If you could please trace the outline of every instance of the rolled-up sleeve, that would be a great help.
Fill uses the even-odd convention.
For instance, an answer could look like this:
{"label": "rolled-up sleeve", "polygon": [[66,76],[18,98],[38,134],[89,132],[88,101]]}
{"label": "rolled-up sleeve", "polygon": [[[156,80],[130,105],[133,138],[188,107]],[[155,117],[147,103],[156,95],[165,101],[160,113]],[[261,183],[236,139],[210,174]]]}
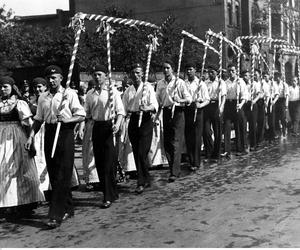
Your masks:
{"label": "rolled-up sleeve", "polygon": [[70,99],[70,109],[72,113],[72,116],[81,116],[85,117],[86,115],[86,113],[83,106],[80,103],[78,96],[75,91],[70,91],[69,94],[71,98]]}
{"label": "rolled-up sleeve", "polygon": [[210,99],[207,86],[204,82],[200,83],[202,84],[201,89],[201,93],[203,101],[203,102],[210,101]]}
{"label": "rolled-up sleeve", "polygon": [[158,103],[154,89],[151,85],[148,85],[149,97],[149,105],[152,105],[155,109],[156,113],[158,110]]}
{"label": "rolled-up sleeve", "polygon": [[115,90],[114,89],[114,94],[115,110],[116,114],[119,115],[125,116],[126,115],[123,103],[121,97],[121,95]]}
{"label": "rolled-up sleeve", "polygon": [[185,82],[184,81],[180,79],[178,84],[180,84],[180,89],[179,87],[182,97],[187,100],[187,102],[191,103],[192,101],[192,97],[188,90],[188,89]]}
{"label": "rolled-up sleeve", "polygon": [[227,94],[227,89],[225,81],[221,79],[219,83],[219,90],[220,96],[226,96]]}

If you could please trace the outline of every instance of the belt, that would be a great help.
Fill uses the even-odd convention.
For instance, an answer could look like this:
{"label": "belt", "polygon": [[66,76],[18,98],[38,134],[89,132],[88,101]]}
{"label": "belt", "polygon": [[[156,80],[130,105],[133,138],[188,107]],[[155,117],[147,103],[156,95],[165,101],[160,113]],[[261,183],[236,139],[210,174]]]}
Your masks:
{"label": "belt", "polygon": [[216,100],[210,100],[210,103],[218,103],[220,101]]}
{"label": "belt", "polygon": [[226,102],[237,102],[237,99],[226,99]]}

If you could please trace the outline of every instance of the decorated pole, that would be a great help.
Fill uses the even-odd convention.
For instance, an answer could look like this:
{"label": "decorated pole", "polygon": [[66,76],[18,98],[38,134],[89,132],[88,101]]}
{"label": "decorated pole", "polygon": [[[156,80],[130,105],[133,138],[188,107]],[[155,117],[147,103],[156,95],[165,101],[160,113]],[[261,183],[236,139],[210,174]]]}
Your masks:
{"label": "decorated pole", "polygon": [[[75,38],[75,42],[73,48],[68,74],[66,85],[66,88],[64,89],[63,96],[58,109],[60,111],[64,108],[63,103],[64,98],[66,90],[69,87],[71,80],[72,75],[75,62],[76,56],[78,49],[81,32],[84,31],[84,24],[82,19],[75,17],[71,20],[70,26],[75,30],[76,30]],[[51,158],[53,158],[55,153],[56,148],[59,134],[61,126],[61,122],[59,122],[58,121],[55,135],[51,154]]]}
{"label": "decorated pole", "polygon": [[[173,98],[175,94],[175,93],[177,90],[177,82],[179,78],[180,74],[181,63],[182,59],[184,43],[184,38],[181,39],[181,40],[179,56],[178,63],[177,73],[176,75],[175,86],[173,94]],[[171,119],[172,118],[173,120],[175,109],[175,102],[172,107]]]}
{"label": "decorated pole", "polygon": [[[143,102],[146,95],[146,83],[148,80],[150,68],[152,53],[155,49],[156,51],[156,46],[158,45],[157,40],[157,38],[151,35],[148,37],[150,38],[150,42],[148,46],[149,50],[148,51],[147,63],[145,73],[145,79],[143,85],[142,96],[140,101],[140,105],[143,105]],[[143,111],[140,111],[139,116],[138,127],[142,126],[141,125],[143,113]]]}
{"label": "decorated pole", "polygon": [[182,31],[182,35],[185,35],[190,38],[201,44],[210,49],[216,53],[219,54],[219,53],[215,48],[210,45],[208,41],[209,41],[209,35],[206,42],[192,34],[184,30]]}
{"label": "decorated pole", "polygon": [[[111,59],[111,41],[110,43],[111,38],[110,36],[113,31],[109,23],[105,23],[106,25],[106,34],[107,50],[107,54],[108,72],[109,90],[109,101],[110,117],[112,121],[112,125],[114,125],[115,121],[114,99],[113,90],[112,76]],[[113,142],[115,146],[116,144],[116,137],[114,133],[113,135]]]}

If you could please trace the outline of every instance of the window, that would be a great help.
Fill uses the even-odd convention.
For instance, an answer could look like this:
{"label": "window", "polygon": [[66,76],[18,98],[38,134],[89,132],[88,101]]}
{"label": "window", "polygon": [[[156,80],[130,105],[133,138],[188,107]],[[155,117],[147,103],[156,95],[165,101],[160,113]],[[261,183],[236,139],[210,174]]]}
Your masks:
{"label": "window", "polygon": [[240,26],[240,5],[238,1],[236,1],[235,4],[235,10],[236,22],[236,26]]}
{"label": "window", "polygon": [[232,11],[232,7],[231,0],[227,0],[227,5],[228,19],[228,24],[231,25],[232,25],[232,13],[233,15]]}

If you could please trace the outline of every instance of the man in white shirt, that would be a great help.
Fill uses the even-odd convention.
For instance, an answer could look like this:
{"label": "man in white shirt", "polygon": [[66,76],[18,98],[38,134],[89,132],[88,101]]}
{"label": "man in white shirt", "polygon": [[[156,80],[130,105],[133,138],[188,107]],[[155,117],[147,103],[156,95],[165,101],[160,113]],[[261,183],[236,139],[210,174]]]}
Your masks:
{"label": "man in white shirt", "polygon": [[181,157],[185,123],[184,120],[184,109],[185,105],[192,102],[192,97],[189,92],[184,81],[180,79],[176,79],[174,72],[174,62],[170,59],[166,59],[163,63],[163,67],[164,79],[160,80],[157,85],[156,93],[158,102],[161,109],[163,109],[164,144],[165,150],[169,165],[170,171],[169,182],[174,182],[180,175],[180,171]]}
{"label": "man in white shirt", "polygon": [[300,90],[297,77],[294,77],[293,79],[292,86],[289,86],[289,112],[291,119],[292,130],[291,135],[295,136],[299,136],[299,131],[300,111]]}
{"label": "man in white shirt", "polygon": [[[34,124],[25,148],[29,149],[35,134],[38,132],[43,122],[45,122],[45,137],[44,147],[46,162],[52,190],[49,212],[49,220],[46,224],[50,229],[58,227],[65,220],[74,215],[74,210],[72,202],[71,186],[71,182],[74,160],[74,128],[77,123],[83,121],[86,114],[78,99],[76,92],[70,88],[64,89],[61,85],[63,78],[61,68],[55,65],[50,65],[45,70],[45,75],[49,88],[49,90],[41,94],[38,100],[37,112],[34,118]],[[59,122],[61,122],[61,127],[54,156],[52,159],[51,155],[57,124]]]}
{"label": "man in white shirt", "polygon": [[[151,84],[147,82],[143,83],[143,69],[141,64],[138,63],[133,65],[131,73],[131,79],[133,84],[126,89],[123,96],[124,107],[127,114],[130,115],[130,119],[128,129],[129,138],[132,146],[138,178],[137,183],[136,193],[140,194],[145,190],[143,189],[151,186],[150,179],[149,168],[151,164],[148,154],[150,150],[153,133],[153,124],[152,115],[158,111],[158,103],[154,89]],[[141,120],[139,126],[139,119],[142,114]]]}
{"label": "man in white shirt", "polygon": [[227,90],[226,100],[225,104],[224,113],[224,121],[225,125],[224,138],[225,143],[224,152],[223,156],[230,157],[231,151],[231,124],[234,123],[236,149],[238,155],[245,152],[246,140],[246,131],[245,126],[246,122],[244,112],[242,108],[246,100],[246,85],[244,81],[237,75],[236,66],[234,65],[229,65],[228,68],[229,74],[229,78],[225,81]]}
{"label": "man in white shirt", "polygon": [[[216,162],[219,160],[221,147],[221,139],[222,131],[221,127],[225,102],[226,98],[226,86],[225,82],[217,77],[217,68],[212,65],[208,67],[209,73],[209,79],[206,83],[210,100],[209,104],[204,108],[204,126],[203,139],[205,150],[206,158],[210,161]],[[214,135],[214,141],[212,138],[212,134],[211,127]]]}
{"label": "man in white shirt", "polygon": [[266,86],[265,92],[265,96],[267,105],[267,123],[266,128],[267,130],[265,136],[268,141],[271,142],[275,139],[275,105],[278,99],[279,95],[278,87],[276,83],[275,83],[271,80],[268,72],[264,72],[263,74],[263,78],[262,83],[263,81],[263,86]]}
{"label": "man in white shirt", "polygon": [[287,83],[285,82],[281,79],[281,75],[279,72],[275,72],[274,77],[275,84],[277,84],[279,93],[279,97],[275,105],[275,127],[276,131],[278,131],[280,136],[286,137],[287,127],[287,122],[286,118],[288,109],[289,97],[289,89]]}
{"label": "man in white shirt", "polygon": [[[95,88],[87,92],[85,107],[87,119],[93,119],[94,123],[92,135],[93,148],[95,160],[95,163],[100,182],[103,188],[103,201],[102,208],[109,208],[114,201],[118,199],[118,194],[116,184],[117,160],[116,146],[114,140],[115,135],[119,131],[122,120],[125,115],[123,104],[119,92],[113,87],[112,92],[110,89],[109,83],[106,78],[107,69],[102,65],[95,65],[94,70],[93,77],[96,83]],[[111,104],[113,104],[113,110],[111,110]]]}
{"label": "man in white shirt", "polygon": [[185,138],[187,153],[189,157],[191,170],[194,171],[200,167],[201,161],[201,148],[202,142],[203,124],[203,108],[209,104],[210,99],[208,93],[207,87],[204,81],[200,81],[196,74],[196,66],[194,62],[190,60],[185,66],[187,74],[186,84],[189,91],[191,95],[193,100],[191,104],[186,106],[184,111],[185,115]]}
{"label": "man in white shirt", "polygon": [[256,80],[251,81],[251,79],[249,71],[244,71],[242,75],[243,75],[243,79],[246,84],[246,88],[247,94],[246,101],[244,105],[244,111],[246,119],[249,125],[249,133],[250,151],[252,151],[256,150],[257,142],[257,119],[258,111],[257,102],[261,96],[261,87],[259,82],[255,81]]}

